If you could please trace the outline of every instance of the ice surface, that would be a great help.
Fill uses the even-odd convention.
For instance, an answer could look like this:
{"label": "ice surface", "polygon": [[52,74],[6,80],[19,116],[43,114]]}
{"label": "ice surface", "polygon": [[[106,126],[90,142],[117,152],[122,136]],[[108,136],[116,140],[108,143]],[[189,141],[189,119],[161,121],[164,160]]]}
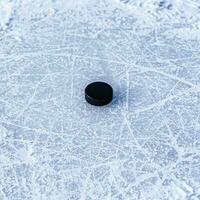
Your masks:
{"label": "ice surface", "polygon": [[0,3],[0,29],[4,29],[2,30],[6,29],[6,28],[8,24],[11,19],[12,11],[12,3],[6,0],[1,0]]}
{"label": "ice surface", "polygon": [[[200,200],[200,60],[199,51],[200,47],[199,26],[199,1],[128,1],[123,0],[101,1],[66,1],[46,0],[8,1],[2,0],[0,4],[0,161],[0,200],[137,200]],[[113,86],[115,96],[113,102],[108,106],[99,108],[91,106],[84,101],[84,89],[87,84],[97,80],[106,81]]]}

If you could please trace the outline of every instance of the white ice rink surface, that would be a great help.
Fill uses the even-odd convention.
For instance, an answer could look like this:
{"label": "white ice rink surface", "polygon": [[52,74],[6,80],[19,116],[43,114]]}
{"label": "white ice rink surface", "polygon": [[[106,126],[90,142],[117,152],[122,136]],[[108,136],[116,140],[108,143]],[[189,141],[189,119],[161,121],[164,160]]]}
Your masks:
{"label": "white ice rink surface", "polygon": [[[193,0],[180,1],[132,0],[78,0],[63,0],[59,1],[53,0],[0,0],[0,200],[200,200],[200,22],[200,2]],[[114,87],[114,101],[106,107],[95,107],[86,103],[84,99],[84,88],[89,82],[101,80],[108,82]]]}

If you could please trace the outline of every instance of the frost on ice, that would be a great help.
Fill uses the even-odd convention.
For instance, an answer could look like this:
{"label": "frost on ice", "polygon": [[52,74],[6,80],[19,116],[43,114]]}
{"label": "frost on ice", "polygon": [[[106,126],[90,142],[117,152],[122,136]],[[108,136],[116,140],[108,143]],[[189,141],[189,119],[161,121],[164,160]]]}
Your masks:
{"label": "frost on ice", "polygon": [[[10,1],[0,0],[0,200],[137,200],[200,200],[200,194],[200,60],[199,51],[200,47],[199,30],[199,1],[180,1],[130,0],[72,1],[44,0]],[[105,81],[112,85],[114,92],[113,102],[108,106],[100,108],[90,106],[84,99],[84,89],[87,84],[98,80]]]}
{"label": "frost on ice", "polygon": [[11,21],[12,9],[12,3],[7,0],[1,0],[0,3],[0,29],[6,29],[6,27],[8,26],[10,19]]}

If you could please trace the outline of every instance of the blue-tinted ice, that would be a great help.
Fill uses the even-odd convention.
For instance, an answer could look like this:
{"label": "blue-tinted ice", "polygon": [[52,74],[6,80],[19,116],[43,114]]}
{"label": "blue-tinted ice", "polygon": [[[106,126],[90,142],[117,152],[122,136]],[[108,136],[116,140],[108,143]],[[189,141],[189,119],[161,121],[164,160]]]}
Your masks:
{"label": "blue-tinted ice", "polygon": [[[138,13],[134,17],[134,1],[120,2],[127,4],[121,7],[106,1],[101,1],[89,4],[89,0],[83,6],[76,2],[77,9],[67,8],[52,1],[29,1],[14,5],[13,11],[8,13],[0,25],[1,29],[0,34],[0,200],[139,200],[200,200],[200,55],[199,30],[191,19],[191,23],[186,20],[178,22],[179,18],[158,20],[159,15],[145,21],[138,19]],[[87,84],[94,81],[106,81],[113,86],[115,96],[113,102],[107,106],[98,108],[86,103],[84,97],[84,89]],[[158,3],[158,12],[173,13],[168,17],[173,17],[174,7],[168,11],[161,5],[173,4],[173,0],[167,3]],[[127,12],[124,6],[129,6]]]}

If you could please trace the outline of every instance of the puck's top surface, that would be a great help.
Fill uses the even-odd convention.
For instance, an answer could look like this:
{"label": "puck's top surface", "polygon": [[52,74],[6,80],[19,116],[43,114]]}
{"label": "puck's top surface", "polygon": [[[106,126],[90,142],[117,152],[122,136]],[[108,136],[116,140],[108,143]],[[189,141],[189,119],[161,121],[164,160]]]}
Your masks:
{"label": "puck's top surface", "polygon": [[86,87],[85,92],[85,97],[87,102],[93,105],[98,106],[102,106],[107,104],[111,102],[113,97],[113,91],[112,87],[108,84],[104,82],[93,82]]}

